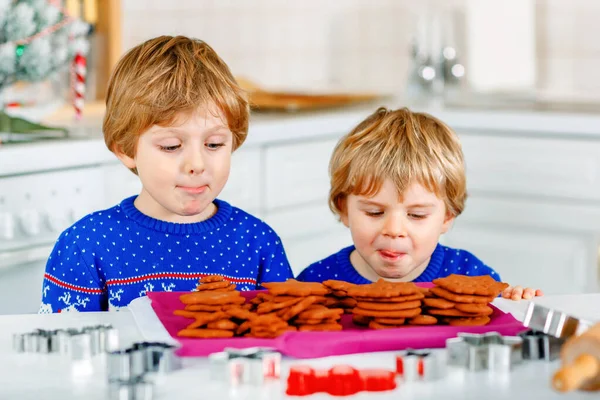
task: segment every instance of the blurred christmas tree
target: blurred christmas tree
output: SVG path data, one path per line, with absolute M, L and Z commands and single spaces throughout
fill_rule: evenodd
M 47 79 L 71 65 L 76 54 L 86 54 L 88 48 L 87 37 L 89 25 L 68 15 L 63 9 L 61 0 L 0 0 L 0 131 L 19 132 L 23 133 L 34 130 L 42 130 L 46 127 L 8 116 L 3 110 L 2 91 L 17 82 L 39 82 Z

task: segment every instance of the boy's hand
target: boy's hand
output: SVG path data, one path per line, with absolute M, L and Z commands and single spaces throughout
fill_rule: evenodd
M 535 297 L 543 296 L 543 292 L 540 289 L 524 288 L 521 286 L 510 286 L 502 292 L 502 297 L 508 299 L 515 300 L 513 301 L 518 301 L 522 299 L 527 299 L 527 300 L 531 299 Z

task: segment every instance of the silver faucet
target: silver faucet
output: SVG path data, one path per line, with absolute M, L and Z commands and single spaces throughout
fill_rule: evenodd
M 454 21 L 450 12 L 439 12 L 423 13 L 418 20 L 416 33 L 413 38 L 411 52 L 412 66 L 408 83 L 409 96 L 418 97 L 443 97 L 450 88 L 457 87 L 464 78 L 466 69 L 459 59 L 457 50 L 455 46 Z

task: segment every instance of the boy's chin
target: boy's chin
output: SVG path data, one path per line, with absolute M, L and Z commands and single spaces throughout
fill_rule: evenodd
M 404 269 L 396 268 L 386 268 L 384 269 L 380 269 L 375 271 L 379 277 L 380 277 L 387 280 L 401 280 L 407 276 L 411 271 L 404 271 Z

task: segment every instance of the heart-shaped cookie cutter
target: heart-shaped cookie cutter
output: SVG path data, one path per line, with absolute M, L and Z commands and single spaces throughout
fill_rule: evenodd
M 522 362 L 523 358 L 522 350 L 523 346 L 523 338 L 516 336 L 503 336 L 497 332 L 489 332 L 484 334 L 461 333 L 455 338 L 447 339 L 446 344 L 448 355 L 447 361 L 449 365 L 465 368 L 470 371 L 474 371 L 489 370 L 497 372 L 508 372 L 516 365 Z

